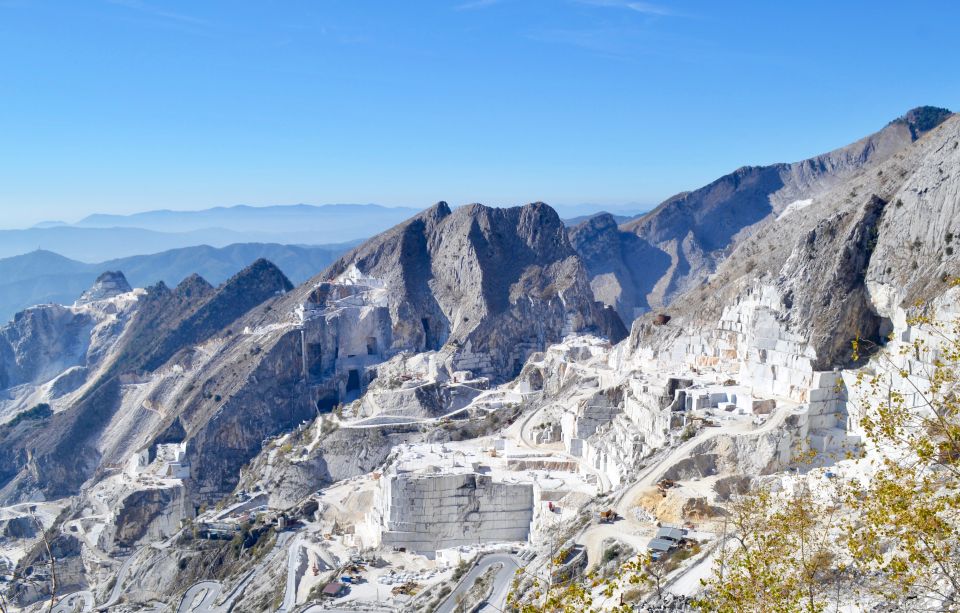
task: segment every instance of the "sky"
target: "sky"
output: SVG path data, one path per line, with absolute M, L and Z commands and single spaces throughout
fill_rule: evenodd
M 439 200 L 510 205 L 540 200 L 559 206 L 589 203 L 612 210 L 643 210 L 677 192 L 698 187 L 740 166 L 799 160 L 843 145 L 875 131 L 910 108 L 924 104 L 959 109 L 960 3 L 859 1 L 756 2 L 589 0 L 288 0 L 282 1 L 0 0 L 0 227 L 22 227 L 45 220 L 75 221 L 93 212 L 126 213 L 161 208 L 193 209 L 236 204 L 363 203 L 425 207 Z

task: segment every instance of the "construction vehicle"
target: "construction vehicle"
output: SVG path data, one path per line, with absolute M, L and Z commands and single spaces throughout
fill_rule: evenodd
M 663 497 L 666 497 L 668 489 L 675 487 L 676 483 L 672 480 L 668 479 L 662 479 L 656 483 L 657 488 Z
M 619 518 L 617 512 L 612 509 L 608 509 L 598 513 L 598 520 L 602 523 L 612 523 Z

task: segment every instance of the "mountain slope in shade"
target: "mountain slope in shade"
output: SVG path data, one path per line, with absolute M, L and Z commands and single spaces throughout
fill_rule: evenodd
M 813 158 L 794 163 L 757 167 L 745 166 L 699 189 L 671 197 L 652 211 L 620 226 L 618 236 L 624 247 L 609 249 L 610 257 L 587 258 L 591 279 L 606 303 L 616 308 L 627 322 L 646 309 L 664 307 L 678 294 L 702 284 L 738 242 L 781 214 L 793 204 L 794 208 L 890 158 L 950 116 L 950 111 L 933 107 L 919 107 L 892 122 L 878 132 L 847 146 Z M 588 221 L 571 230 L 571 237 L 578 249 L 587 249 L 596 241 L 614 242 L 608 224 L 592 224 Z M 651 258 L 639 259 L 621 255 L 634 247 L 637 239 L 662 254 Z
M 117 448 L 127 452 L 132 439 L 150 434 L 149 427 L 162 418 L 160 410 L 146 411 L 142 401 L 125 405 L 125 385 L 161 367 L 172 357 L 227 331 L 228 327 L 253 308 L 294 287 L 272 263 L 260 259 L 216 288 L 195 274 L 171 289 L 162 283 L 142 291 L 131 302 L 129 293 L 122 302 L 105 300 L 82 309 L 68 309 L 55 305 L 30 309 L 19 314 L 15 321 L 0 329 L 1 378 L 10 385 L 42 382 L 50 373 L 34 363 L 36 351 L 24 346 L 23 339 L 28 337 L 42 349 L 55 341 L 52 333 L 48 342 L 36 331 L 64 329 L 53 321 L 66 318 L 68 328 L 77 330 L 70 344 L 78 379 L 63 393 L 65 406 L 50 416 L 40 429 L 29 425 L 0 428 L 0 495 L 13 498 L 43 492 L 46 497 L 72 494 Z M 108 428 L 118 419 L 121 425 L 113 427 L 129 432 L 110 442 Z M 111 326 L 113 314 L 124 315 Z M 97 342 L 108 346 L 98 352 Z M 163 407 L 163 413 L 180 407 Z M 117 414 L 124 406 L 129 413 Z

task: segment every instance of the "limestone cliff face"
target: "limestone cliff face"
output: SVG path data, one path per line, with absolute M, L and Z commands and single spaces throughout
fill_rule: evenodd
M 891 157 L 810 200 L 801 211 L 787 209 L 742 240 L 704 284 L 679 296 L 669 309 L 674 318 L 665 326 L 654 326 L 650 317 L 635 321 L 629 345 L 632 352 L 666 363 L 684 361 L 693 366 L 718 367 L 741 373 L 743 380 L 765 393 L 806 400 L 816 372 L 850 365 L 852 340 L 857 337 L 879 340 L 916 300 L 928 300 L 943 293 L 950 278 L 960 275 L 960 256 L 954 249 L 960 177 L 960 116 L 951 116 Z
M 516 375 L 529 353 L 574 332 L 593 331 L 619 339 L 623 334 L 615 319 L 594 302 L 584 267 L 570 243 L 561 220 L 551 208 L 541 203 L 506 209 L 490 208 L 475 203 L 453 211 L 444 203 L 440 203 L 416 217 L 371 240 L 337 261 L 319 279 L 335 279 L 354 268 L 364 275 L 382 280 L 389 291 L 393 349 L 430 350 L 446 345 L 455 348 L 457 356 L 468 360 L 475 355 L 489 358 L 488 374 L 499 378 Z
M 528 354 L 575 332 L 594 331 L 619 339 L 627 333 L 616 314 L 595 302 L 583 268 L 556 213 L 544 204 L 498 210 L 475 204 L 452 212 L 442 203 L 366 243 L 296 292 L 272 263 L 258 261 L 216 289 L 195 275 L 171 290 L 161 283 L 137 294 L 136 309 L 124 326 L 113 330 L 114 346 L 84 372 L 79 386 L 44 423 L 23 423 L 0 432 L 0 498 L 10 500 L 69 495 L 91 476 L 124 462 L 131 453 L 162 443 L 185 442 L 190 473 L 185 497 L 192 503 L 213 501 L 235 488 L 241 467 L 257 455 L 264 439 L 289 430 L 317 414 L 316 389 L 325 385 L 308 370 L 311 347 L 306 346 L 302 306 L 314 297 L 323 280 L 359 274 L 377 279 L 384 287 L 373 292 L 387 297 L 389 332 L 377 336 L 378 345 L 354 349 L 341 334 L 327 347 L 334 359 L 357 359 L 358 350 L 371 365 L 398 352 L 442 348 L 451 369 L 470 369 L 497 380 L 517 374 Z M 107 279 L 89 297 L 106 295 Z M 342 463 L 357 463 L 352 448 Z M 324 370 L 321 378 L 350 374 Z M 328 479 L 344 473 L 339 467 L 331 469 Z
M 0 328 L 0 391 L 23 385 L 39 385 L 47 383 L 72 367 L 94 367 L 111 347 L 130 314 L 137 309 L 137 299 L 121 273 L 104 273 L 81 297 L 73 307 L 54 304 L 39 305 L 17 313 L 13 320 Z M 4 403 L 0 397 L 0 415 Z
M 659 280 L 663 270 L 670 266 L 670 256 L 643 238 L 621 230 L 612 215 L 606 213 L 596 216 L 570 229 L 569 234 L 570 240 L 590 273 L 590 285 L 596 299 L 607 305 L 613 306 L 624 321 L 629 322 L 651 308 L 647 295 Z
M 881 322 L 871 303 L 865 282 L 866 274 L 879 232 L 879 223 L 887 203 L 874 194 L 863 206 L 837 214 L 822 221 L 802 237 L 782 269 L 778 286 L 785 309 L 787 325 L 792 329 L 806 331 L 809 345 L 816 357 L 812 365 L 814 370 L 825 370 L 851 362 L 851 340 L 858 337 L 877 341 Z
M 133 547 L 143 539 L 161 540 L 175 534 L 180 528 L 180 520 L 188 516 L 181 486 L 173 488 L 157 488 L 134 491 L 122 501 L 120 508 L 116 510 L 116 518 L 111 536 L 113 545 L 119 547 Z M 101 542 L 107 540 L 101 534 Z
M 169 389 L 159 397 L 176 402 L 171 406 L 155 406 L 150 398 L 137 393 L 139 389 L 170 380 L 156 373 L 176 355 L 189 362 L 191 348 L 218 335 L 232 336 L 229 326 L 257 305 L 292 288 L 289 282 L 272 263 L 260 260 L 215 289 L 198 277 L 187 278 L 172 291 L 160 283 L 138 297 L 135 311 L 121 330 L 113 330 L 114 344 L 92 370 L 87 382 L 63 402 L 61 409 L 38 427 L 29 421 L 0 431 L 0 498 L 17 501 L 41 493 L 48 498 L 72 494 L 106 462 L 121 463 L 127 455 L 169 429 L 181 413 L 190 409 L 209 374 L 198 371 L 198 381 Z M 266 410 L 250 420 L 249 438 L 264 434 L 256 425 L 277 416 Z M 190 427 L 195 431 L 203 429 L 211 413 L 200 411 Z M 236 364 L 248 363 L 253 370 L 263 356 L 232 356 Z M 290 417 L 284 416 L 267 428 L 272 433 L 291 425 Z M 268 386 L 261 386 L 264 393 L 276 392 Z M 243 387 L 235 382 L 233 390 Z M 240 465 L 230 465 L 234 472 Z
M 239 478 L 240 469 L 258 453 L 265 438 L 294 429 L 298 424 L 315 416 L 317 410 L 308 403 L 300 357 L 299 333 L 291 332 L 284 335 L 259 359 L 240 364 L 228 361 L 217 364 L 204 375 L 205 392 L 184 398 L 188 405 L 178 418 L 184 427 L 187 444 L 187 457 L 191 465 L 190 493 L 194 500 L 214 501 L 234 488 Z
M 86 304 L 107 299 L 132 291 L 130 286 L 122 272 L 118 271 L 108 271 L 98 276 L 93 286 L 82 294 L 76 303 L 81 304 Z
M 37 543 L 19 561 L 15 570 L 16 577 L 31 577 L 37 571 L 36 581 L 31 580 L 14 582 L 12 589 L 7 596 L 14 604 L 24 607 L 43 599 L 49 600 L 51 593 L 51 582 L 45 578 L 49 567 L 49 557 L 42 543 Z M 81 542 L 74 535 L 59 534 L 50 539 L 50 551 L 56 561 L 57 583 L 58 594 L 68 593 L 82 589 L 85 584 Z
M 598 297 L 632 320 L 634 313 L 663 307 L 683 293 L 700 286 L 741 242 L 775 220 L 786 211 L 801 208 L 871 168 L 875 168 L 903 150 L 948 118 L 949 111 L 932 107 L 921 107 L 892 122 L 878 132 L 843 148 L 800 162 L 759 167 L 743 167 L 697 190 L 679 194 L 665 201 L 650 213 L 622 225 L 617 232 L 589 221 L 570 231 L 578 248 L 589 252 L 595 240 L 599 239 L 611 246 L 602 252 L 584 256 L 592 283 L 599 289 Z M 643 248 L 636 256 L 624 256 L 625 252 L 637 249 L 638 243 Z
M 48 381 L 71 366 L 82 364 L 88 347 L 94 320 L 89 314 L 58 305 L 47 305 L 28 309 L 17 314 L 14 320 L 0 329 L 0 390 L 27 383 Z

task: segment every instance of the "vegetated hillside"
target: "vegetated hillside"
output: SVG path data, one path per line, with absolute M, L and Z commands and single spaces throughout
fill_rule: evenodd
M 607 242 L 608 257 L 598 252 L 586 258 L 593 288 L 605 303 L 615 307 L 627 322 L 646 310 L 667 305 L 678 295 L 703 283 L 738 243 L 790 208 L 802 208 L 810 200 L 845 182 L 863 170 L 884 162 L 948 118 L 951 112 L 934 107 L 920 107 L 893 121 L 878 132 L 847 146 L 804 161 L 763 166 L 745 166 L 699 189 L 671 197 L 649 213 L 621 225 L 618 233 L 612 233 L 608 223 L 585 223 L 571 230 L 571 239 L 578 251 L 586 252 L 599 241 Z M 632 255 L 639 248 L 645 254 L 655 250 L 661 253 L 647 257 Z M 625 244 L 616 249 L 617 241 Z
M 247 243 L 217 248 L 204 245 L 105 261 L 100 263 L 90 264 L 70 259 L 50 251 L 38 250 L 23 255 L 0 259 L 0 322 L 8 321 L 15 313 L 29 306 L 48 303 L 71 304 L 89 287 L 100 273 L 109 270 L 121 271 L 133 287 L 146 287 L 161 282 L 172 288 L 192 274 L 197 274 L 214 284 L 221 283 L 258 259 L 263 258 L 275 263 L 294 284 L 299 284 L 327 266 L 355 243 L 311 246 Z

